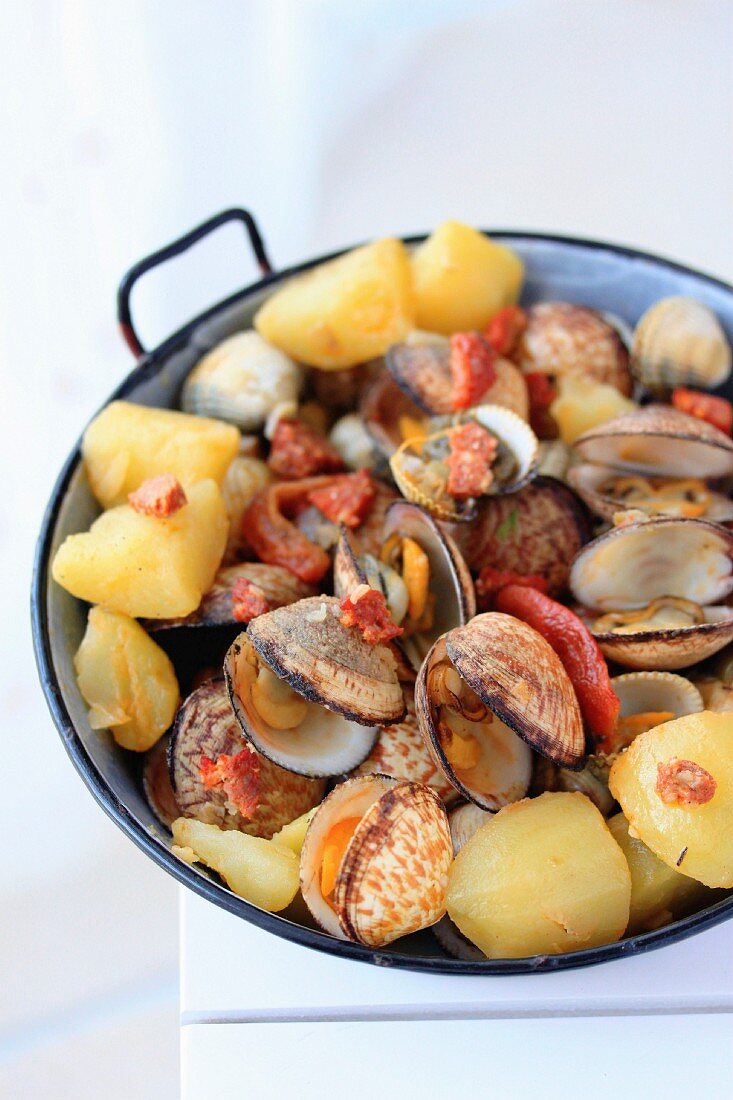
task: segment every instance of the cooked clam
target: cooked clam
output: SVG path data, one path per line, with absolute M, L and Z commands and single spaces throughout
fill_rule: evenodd
M 301 854 L 300 877 L 302 896 L 318 923 L 333 936 L 377 947 L 436 923 L 444 914 L 448 871 L 453 856 L 447 816 L 438 796 L 427 786 L 374 775 L 351 779 L 335 788 L 316 811 L 308 827 Z
M 452 530 L 470 568 L 478 572 L 486 565 L 498 570 L 539 575 L 547 579 L 549 595 L 556 595 L 565 589 L 571 562 L 591 536 L 591 526 L 587 512 L 572 490 L 555 478 L 539 476 L 515 494 L 487 499 L 480 504 L 477 517 L 469 524 L 456 525 Z
M 723 494 L 711 490 L 703 479 L 693 477 L 675 478 L 623 473 L 613 467 L 581 464 L 568 470 L 568 482 L 593 512 L 605 520 L 611 521 L 617 512 L 627 509 L 636 509 L 651 515 L 663 515 L 691 518 L 704 518 L 714 522 L 724 523 L 733 521 L 733 500 Z
M 145 753 L 142 780 L 145 797 L 154 814 L 165 827 L 169 828 L 181 814 L 171 783 L 168 765 L 168 748 L 170 739 L 169 735 L 163 737 L 150 749 Z
M 257 804 L 253 812 L 244 814 L 221 785 L 206 786 L 201 771 L 202 756 L 215 763 L 221 756 L 232 757 L 243 751 L 254 752 L 244 739 L 233 712 L 224 679 L 215 679 L 203 684 L 186 699 L 178 712 L 169 747 L 169 765 L 173 797 L 181 815 L 223 828 L 234 829 L 268 839 L 284 826 L 319 803 L 325 791 L 325 781 L 294 774 L 277 766 L 261 754 L 257 754 Z
M 615 677 L 611 680 L 611 685 L 621 704 L 616 732 L 610 750 L 616 752 L 628 746 L 637 735 L 674 718 L 701 711 L 705 708 L 700 691 L 690 680 L 670 672 L 660 671 L 639 671 Z
M 416 671 L 430 647 L 439 635 L 468 621 L 476 612 L 474 585 L 466 564 L 454 541 L 423 508 L 403 501 L 394 501 L 386 511 L 379 556 L 355 554 L 351 535 L 346 530 L 342 532 L 334 564 L 334 588 L 337 596 L 345 595 L 359 583 L 367 583 L 383 592 L 394 621 L 404 627 L 400 644 L 412 661 Z
M 461 805 L 449 812 L 449 824 L 454 856 L 458 854 L 463 847 L 485 822 L 493 815 L 470 802 Z M 486 958 L 482 951 L 467 939 L 447 914 L 431 930 L 441 946 L 450 956 L 468 961 L 480 961 Z
M 545 758 L 537 758 L 532 784 L 532 794 L 536 796 L 546 791 L 580 792 L 592 801 L 606 818 L 612 811 L 615 801 L 609 790 L 608 779 L 612 759 L 603 753 L 595 753 L 588 756 L 584 767 L 579 772 L 560 767 Z
M 506 409 L 491 405 L 482 405 L 474 408 L 452 427 L 444 427 L 426 436 L 406 440 L 390 458 L 390 467 L 397 485 L 407 500 L 422 506 L 438 519 L 454 522 L 469 522 L 476 515 L 477 501 L 482 497 L 515 492 L 530 480 L 535 470 L 539 442 L 527 424 L 517 415 Z M 486 447 L 486 467 L 484 476 L 466 491 L 453 487 L 451 473 L 456 434 L 470 425 L 476 425 L 484 430 L 493 449 Z
M 365 390 L 361 400 L 360 413 L 366 429 L 378 450 L 387 460 L 406 439 L 429 432 L 429 420 L 424 413 L 396 383 L 386 370 Z
M 302 381 L 302 371 L 287 355 L 263 339 L 257 332 L 250 330 L 229 337 L 206 354 L 189 374 L 181 393 L 181 404 L 184 411 L 228 421 L 247 431 L 259 430 L 276 407 L 287 403 L 296 408 Z
M 688 385 L 711 390 L 726 381 L 731 372 L 731 349 L 718 319 L 709 308 L 692 298 L 677 296 L 663 299 L 652 306 L 643 314 L 636 327 L 632 352 L 631 369 L 636 378 L 651 390 Z
M 313 597 L 260 616 L 250 623 L 246 634 L 240 634 L 227 653 L 224 670 L 234 712 L 246 739 L 264 756 L 285 769 L 312 777 L 345 774 L 364 760 L 373 748 L 379 726 L 401 721 L 405 715 L 405 702 L 390 649 L 382 645 L 368 645 L 357 631 L 341 625 L 339 601 L 331 596 Z
M 720 526 L 702 520 L 659 517 L 615 527 L 581 549 L 570 570 L 570 588 L 605 656 L 624 666 L 637 669 L 670 670 L 685 668 L 712 655 L 733 639 L 733 608 L 720 604 L 733 590 L 733 533 Z
M 527 314 L 528 322 L 515 358 L 524 372 L 541 372 L 554 376 L 569 374 L 587 375 L 602 383 L 613 385 L 623 394 L 630 395 L 632 382 L 628 362 L 628 352 L 616 327 L 594 309 L 565 302 L 543 302 L 530 307 Z

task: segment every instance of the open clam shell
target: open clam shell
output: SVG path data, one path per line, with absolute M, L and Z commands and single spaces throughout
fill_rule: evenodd
M 633 669 L 670 670 L 685 668 L 712 655 L 733 639 L 733 608 L 718 604 L 733 592 L 733 531 L 702 520 L 661 517 L 612 529 L 582 548 L 570 570 L 570 588 L 605 656 Z M 654 601 L 669 599 L 688 602 L 699 610 L 698 621 L 687 624 L 678 616 L 657 616 L 648 622 L 643 617 L 635 624 L 607 629 L 605 625 L 596 626 L 603 613 L 629 612 L 648 608 Z
M 389 373 L 385 371 L 364 391 L 360 405 L 360 412 L 365 426 L 379 452 L 388 460 L 404 441 L 404 437 L 401 424 L 410 422 L 419 423 L 426 418 L 423 410 L 400 388 Z
M 447 815 L 437 795 L 425 785 L 393 780 L 384 776 L 367 776 L 349 780 L 335 789 L 318 808 L 309 824 L 301 854 L 300 876 L 302 896 L 318 923 L 334 936 L 380 947 L 398 938 L 434 924 L 444 915 L 448 870 L 453 857 Z M 338 863 L 332 892 L 327 900 L 322 893 L 324 856 L 335 828 L 342 823 L 355 826 Z
M 184 618 L 164 620 L 152 620 L 146 623 L 146 629 L 153 632 L 182 627 L 199 627 L 233 625 L 237 624 L 233 611 L 232 591 L 238 578 L 245 578 L 260 588 L 269 606 L 273 609 L 285 606 L 316 594 L 316 588 L 301 581 L 289 570 L 278 565 L 255 562 L 243 562 L 218 570 L 211 589 L 204 595 L 198 609 Z
M 287 770 L 310 776 L 340 775 L 351 770 L 365 759 L 375 744 L 378 726 L 401 721 L 405 714 L 405 702 L 391 651 L 385 646 L 364 643 L 358 631 L 341 626 L 339 600 L 324 596 L 311 598 L 261 616 L 250 623 L 246 634 L 240 634 L 227 653 L 224 669 L 233 709 L 246 739 L 265 757 Z M 293 726 L 278 729 L 265 719 L 253 699 L 253 688 L 265 667 L 275 688 L 279 681 L 291 689 L 293 700 L 303 699 Z
M 168 762 L 168 749 L 171 735 L 166 735 L 147 751 L 144 758 L 142 778 L 144 794 L 151 809 L 160 822 L 168 829 L 181 813 L 171 783 Z
M 420 505 L 438 519 L 447 522 L 470 522 L 476 514 L 477 500 L 457 500 L 447 493 L 447 467 L 444 481 L 432 472 L 431 452 L 445 443 L 447 448 L 450 428 L 444 427 L 421 440 L 406 440 L 391 457 L 390 466 L 394 479 L 403 495 L 408 501 Z M 516 492 L 534 476 L 538 454 L 539 441 L 527 423 L 510 410 L 494 405 L 478 405 L 456 422 L 473 420 L 490 432 L 499 442 L 498 458 L 492 470 L 495 475 L 487 495 L 492 496 Z
M 591 534 L 591 522 L 583 505 L 572 490 L 555 478 L 539 476 L 515 494 L 483 500 L 476 517 L 470 524 L 456 526 L 452 531 L 470 567 L 478 573 L 486 565 L 505 571 L 541 575 L 547 580 L 549 593 L 555 596 L 566 588 L 571 563 Z
M 626 717 L 647 712 L 672 712 L 675 718 L 705 710 L 702 696 L 693 683 L 684 677 L 669 672 L 657 671 L 640 671 L 617 676 L 611 679 L 611 685 L 621 704 L 619 717 Z
M 661 497 L 653 503 L 653 511 L 637 498 L 631 501 L 619 495 L 614 496 L 610 486 L 620 475 L 618 470 L 612 467 L 583 463 L 570 469 L 567 474 L 569 483 L 586 504 L 595 514 L 608 521 L 612 521 L 615 513 L 631 507 L 653 514 L 679 516 L 686 503 L 684 494 L 667 498 Z M 704 510 L 704 518 L 712 522 L 725 523 L 733 521 L 733 500 L 721 493 L 706 490 L 704 494 L 699 494 L 692 488 L 689 495 L 689 503 L 694 504 L 699 501 Z
M 247 747 L 233 712 L 224 679 L 213 679 L 198 688 L 184 701 L 177 715 L 168 752 L 172 794 L 181 815 L 195 818 L 203 822 L 269 839 L 281 828 L 319 803 L 325 792 L 325 781 L 292 773 L 277 766 L 259 753 L 259 803 L 252 817 L 244 817 L 228 800 L 222 789 L 216 787 L 206 790 L 200 772 L 201 756 L 216 761 L 219 755 L 235 755 Z
M 530 307 L 527 312 L 528 324 L 520 341 L 516 359 L 524 372 L 543 372 L 550 375 L 579 374 L 590 376 L 599 382 L 614 386 L 627 396 L 631 393 L 632 381 L 629 369 L 629 356 L 623 340 L 614 324 L 601 314 L 590 308 L 565 302 L 543 302 Z
M 468 624 L 449 633 L 445 639 L 446 655 L 465 681 L 487 707 L 535 751 L 566 767 L 581 767 L 585 756 L 585 739 L 579 707 L 570 679 L 555 652 L 540 634 L 522 621 L 500 613 L 492 612 L 477 616 Z
M 711 390 L 720 385 L 729 377 L 731 369 L 731 349 L 716 315 L 706 306 L 694 299 L 682 295 L 661 299 L 646 311 L 637 324 L 634 335 L 631 368 L 635 377 L 652 390 L 688 385 Z
M 632 473 L 687 478 L 715 479 L 733 475 L 733 440 L 711 424 L 669 406 L 653 404 L 599 425 L 584 433 L 575 443 L 575 450 L 584 461 Z
M 479 829 L 484 824 L 491 818 L 492 814 L 482 809 L 473 803 L 469 802 L 457 807 L 449 812 L 449 824 L 454 855 L 456 857 L 463 847 Z
M 463 760 L 446 744 L 445 727 L 445 709 L 441 702 L 441 694 L 436 691 L 436 677 L 443 677 L 445 668 L 452 668 L 456 674 L 455 664 L 448 655 L 446 645 L 448 635 L 438 639 L 426 657 L 418 676 L 415 694 L 415 706 L 421 731 L 429 750 L 443 772 L 461 795 L 484 810 L 494 811 L 524 796 L 528 789 L 532 772 L 531 751 L 514 729 L 488 704 L 476 714 L 476 719 L 465 719 L 458 709 L 458 720 L 448 732 L 457 734 L 472 750 Z

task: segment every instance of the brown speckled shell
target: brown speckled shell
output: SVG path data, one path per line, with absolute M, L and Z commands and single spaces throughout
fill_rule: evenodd
M 613 385 L 623 394 L 630 395 L 632 386 L 628 352 L 616 329 L 596 311 L 586 307 L 565 302 L 545 302 L 532 306 L 528 311 L 528 324 L 520 343 L 516 359 L 524 372 L 540 371 L 552 375 L 572 374 L 589 376 L 602 383 Z
M 555 652 L 540 634 L 522 621 L 500 613 L 492 612 L 477 616 L 468 625 L 450 632 L 445 640 L 447 654 L 463 678 L 489 708 L 536 751 L 563 766 L 574 768 L 582 766 L 585 754 L 585 738 L 579 706 L 570 679 Z
M 400 937 L 435 924 L 444 914 L 449 869 L 453 856 L 446 812 L 437 795 L 428 787 L 414 783 L 400 783 L 387 791 L 366 811 L 347 849 L 336 881 L 334 901 L 343 933 L 349 938 L 370 946 L 383 946 Z
M 151 809 L 160 822 L 168 829 L 174 820 L 181 815 L 171 783 L 168 762 L 168 748 L 171 735 L 165 735 L 154 746 L 145 753 L 142 778 L 144 794 Z
M 219 789 L 206 790 L 200 777 L 199 766 L 201 756 L 205 755 L 214 760 L 221 754 L 233 755 L 241 751 L 246 745 L 234 715 L 224 681 L 218 678 L 202 685 L 185 700 L 177 715 L 169 751 L 170 774 L 173 781 L 171 792 L 177 803 L 180 815 L 195 818 L 203 822 L 269 839 L 276 831 L 320 803 L 325 791 L 325 781 L 295 774 L 279 767 L 258 753 L 260 768 L 260 802 L 253 816 L 246 819 L 228 803 L 225 794 Z
M 668 630 L 648 631 L 625 635 L 610 633 L 593 633 L 605 657 L 629 669 L 671 671 L 687 668 L 713 655 L 733 640 L 733 616 L 724 621 Z
M 467 525 L 456 525 L 451 531 L 471 568 L 478 572 L 486 565 L 499 569 L 527 574 L 539 574 L 547 579 L 550 595 L 556 595 L 565 589 L 571 562 L 591 535 L 591 523 L 585 508 L 572 490 L 554 478 L 541 476 L 515 494 L 483 500 L 476 519 Z

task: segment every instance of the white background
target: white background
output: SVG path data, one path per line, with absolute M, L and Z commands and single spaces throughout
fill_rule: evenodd
M 108 824 L 72 771 L 52 728 L 34 676 L 28 625 L 28 584 L 34 538 L 56 471 L 87 420 L 131 364 L 114 324 L 114 293 L 119 276 L 131 262 L 220 208 L 240 203 L 256 213 L 277 266 L 375 235 L 426 230 L 449 215 L 480 225 L 557 230 L 615 240 L 661 252 L 733 280 L 733 154 L 733 5 L 725 0 L 369 0 L 337 3 L 333 0 L 96 0 L 5 0 L 0 41 L 0 250 L 0 381 L 4 506 L 0 508 L 0 551 L 4 589 L 0 687 L 3 773 L 3 874 L 0 898 L 0 1085 L 12 1096 L 176 1096 L 176 888 Z M 233 228 L 140 288 L 134 303 L 142 333 L 152 344 L 182 320 L 255 274 Z

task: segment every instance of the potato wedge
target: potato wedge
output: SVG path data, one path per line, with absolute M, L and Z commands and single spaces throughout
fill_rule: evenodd
M 561 440 L 570 446 L 585 432 L 594 427 L 637 409 L 637 405 L 620 393 L 615 386 L 599 382 L 590 377 L 573 375 L 564 375 L 559 378 L 559 394 L 550 405 L 549 412 L 557 423 Z
M 148 750 L 171 725 L 181 697 L 174 669 L 168 657 L 135 620 L 125 615 L 100 607 L 92 607 L 89 612 L 87 628 L 74 660 L 79 690 L 89 706 L 89 722 L 92 729 L 110 729 L 115 741 L 124 748 L 139 752 Z
M 272 842 L 285 847 L 292 851 L 299 857 L 304 841 L 308 826 L 318 807 L 314 807 L 283 827 L 271 837 Z
M 262 909 L 273 912 L 284 909 L 294 900 L 299 888 L 299 862 L 297 856 L 286 847 L 274 844 L 270 841 L 233 830 L 221 830 L 217 826 L 186 818 L 178 818 L 172 826 L 174 844 L 184 849 L 190 848 L 199 860 L 219 874 L 233 892 Z

